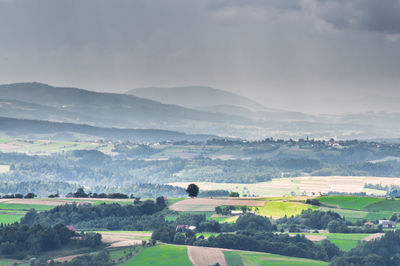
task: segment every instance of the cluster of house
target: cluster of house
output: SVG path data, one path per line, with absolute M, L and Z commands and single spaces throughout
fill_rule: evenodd
M 196 226 L 182 225 L 177 225 L 176 227 L 176 231 L 178 232 L 185 233 L 189 230 L 194 231 L 196 228 Z
M 382 228 L 396 228 L 397 224 L 397 222 L 396 221 L 384 220 L 379 220 L 379 225 L 382 225 Z M 375 224 L 371 222 L 368 222 L 364 223 L 364 226 L 368 228 L 374 228 L 375 226 Z

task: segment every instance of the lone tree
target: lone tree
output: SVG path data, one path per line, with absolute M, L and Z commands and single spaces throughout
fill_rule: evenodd
M 197 196 L 199 192 L 199 187 L 195 184 L 189 184 L 186 190 L 187 194 L 188 192 L 189 197 L 197 197 Z

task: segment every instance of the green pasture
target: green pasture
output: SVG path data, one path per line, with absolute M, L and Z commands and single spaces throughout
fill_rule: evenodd
M 236 222 L 236 220 L 240 217 L 238 216 L 231 216 L 227 217 L 211 217 L 210 219 L 217 221 L 220 223 L 232 223 Z
M 43 205 L 35 204 L 26 204 L 8 203 L 0 203 L 0 211 L 3 210 L 10 210 L 23 211 L 27 211 L 31 209 L 34 209 L 38 211 L 43 211 L 52 209 L 54 206 Z
M 184 266 L 193 266 L 189 259 L 187 255 L 187 246 L 163 245 L 159 245 L 157 246 L 143 249 L 139 254 L 132 259 L 125 263 L 126 266 L 141 265 L 167 266 L 177 266 L 175 265 Z
M 211 236 L 217 237 L 220 233 L 197 233 L 196 236 L 197 238 L 201 236 L 205 236 L 203 237 L 208 238 Z
M 266 254 L 259 253 L 240 251 L 223 251 L 228 266 L 245 266 L 243 265 L 250 266 L 262 265 L 275 266 L 290 266 L 294 265 L 299 266 L 318 265 L 328 265 L 328 263 L 326 262 L 314 260 L 284 256 L 265 253 Z
M 0 214 L 0 223 L 5 224 L 11 224 L 17 222 L 19 222 L 23 215 L 7 214 Z
M 344 217 L 348 220 L 354 222 L 361 219 L 367 219 L 367 217 L 370 213 L 366 211 L 349 210 L 345 209 L 331 208 L 324 207 L 320 207 L 319 210 L 324 211 L 332 211 L 337 213 Z
M 170 206 L 180 201 L 186 199 L 184 198 L 168 198 L 168 206 Z
M 385 199 L 371 204 L 366 207 L 366 208 L 368 211 L 377 212 L 387 211 L 388 212 L 400 212 L 400 200 L 397 200 Z
M 0 266 L 11 265 L 16 261 L 9 259 L 0 259 Z
M 326 236 L 328 240 L 335 244 L 336 245 L 343 251 L 348 251 L 357 246 L 359 241 L 363 240 L 371 234 L 365 233 L 306 233 L 303 235 L 311 235 Z M 297 234 L 289 234 L 293 236 Z
M 318 200 L 324 204 L 325 204 L 340 208 L 358 210 L 367 210 L 367 207 L 372 204 L 375 203 L 386 200 L 383 198 L 366 197 L 356 196 L 323 196 L 318 198 Z
M 329 233 L 331 234 L 327 234 L 327 239 L 337 246 L 343 251 L 348 251 L 354 248 L 358 245 L 358 242 L 363 240 L 371 234 L 353 234 L 333 233 Z

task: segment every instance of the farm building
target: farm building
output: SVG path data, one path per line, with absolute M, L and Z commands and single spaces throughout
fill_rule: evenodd
M 189 230 L 189 225 L 177 225 L 176 227 L 176 231 L 184 233 L 188 230 Z
M 235 215 L 235 216 L 239 215 L 243 215 L 243 211 L 239 210 L 233 210 L 232 212 L 231 210 L 231 215 Z
M 382 225 L 383 228 L 395 228 L 397 224 L 397 222 L 388 220 L 379 220 L 379 225 Z
M 75 227 L 71 225 L 67 225 L 66 228 L 73 232 L 76 232 L 76 228 Z
M 374 223 L 370 222 L 365 222 L 364 225 L 364 227 L 369 228 L 373 228 L 374 227 Z

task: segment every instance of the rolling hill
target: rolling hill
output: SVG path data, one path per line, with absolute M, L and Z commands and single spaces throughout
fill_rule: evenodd
M 65 140 L 84 139 L 94 139 L 127 140 L 141 143 L 150 142 L 156 142 L 173 140 L 174 141 L 186 140 L 191 141 L 202 141 L 215 138 L 219 138 L 213 135 L 191 135 L 174 131 L 147 129 L 131 129 L 105 128 L 95 127 L 86 125 L 67 123 L 62 123 L 34 120 L 8 118 L 0 117 L 0 132 L 15 137 L 28 136 L 31 138 L 41 138 Z
M 166 88 L 154 87 L 140 88 L 129 90 L 127 94 L 162 102 L 162 103 L 178 105 L 190 108 L 194 108 L 211 106 L 226 105 L 248 108 L 252 111 L 257 111 L 266 110 L 275 111 L 278 109 L 269 109 L 261 104 L 246 97 L 225 91 L 209 87 L 197 86 L 187 86 L 185 87 L 180 87 Z
M 206 132 L 201 130 L 206 124 L 208 128 L 221 127 L 221 130 L 210 130 L 216 132 L 222 133 L 227 124 L 245 125 L 253 122 L 242 117 L 218 113 L 213 113 L 190 109 L 179 106 L 166 104 L 130 95 L 110 93 L 101 93 L 74 88 L 55 87 L 39 83 L 15 83 L 17 84 L 0 85 L 0 116 L 4 116 L 23 119 L 46 120 L 89 124 L 93 126 L 128 128 L 142 128 L 163 129 L 193 133 Z
M 95 127 L 134 129 L 157 129 L 182 132 L 189 134 L 209 134 L 227 137 L 254 139 L 261 139 L 270 137 L 279 138 L 304 138 L 308 136 L 319 138 L 328 138 L 332 137 L 343 138 L 392 138 L 397 137 L 400 130 L 396 125 L 399 116 L 395 115 L 391 117 L 384 114 L 368 119 L 371 115 L 353 116 L 313 116 L 296 112 L 291 112 L 265 108 L 261 105 L 249 99 L 229 93 L 209 88 L 204 89 L 203 95 L 196 95 L 196 99 L 186 101 L 188 94 L 176 99 L 172 95 L 179 96 L 175 92 L 170 95 L 181 105 L 208 104 L 197 109 L 193 109 L 177 105 L 161 103 L 153 100 L 145 99 L 133 95 L 110 93 L 100 93 L 76 88 L 56 87 L 39 83 L 15 83 L 17 84 L 0 85 L 0 116 L 19 119 L 44 120 L 55 122 L 65 122 L 79 124 L 85 124 Z M 189 87 L 194 91 L 202 87 Z M 164 97 L 162 92 L 159 97 Z

